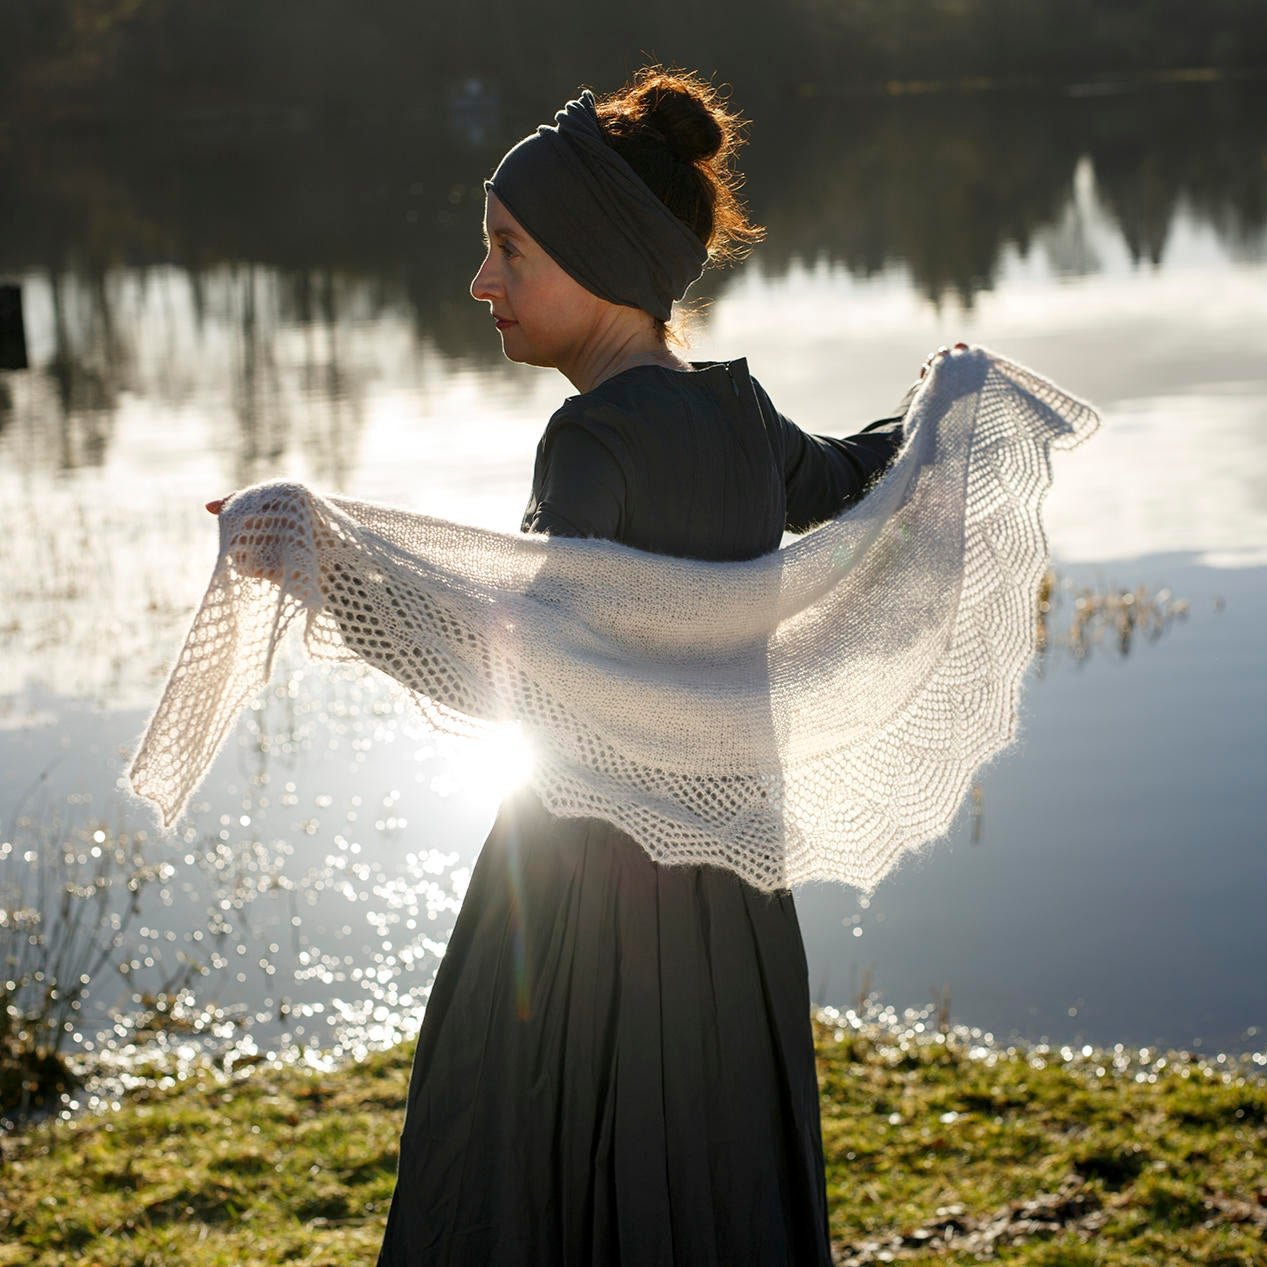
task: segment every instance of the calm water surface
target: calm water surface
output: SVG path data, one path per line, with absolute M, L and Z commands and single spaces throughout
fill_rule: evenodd
M 934 346 L 961 336 L 1031 365 L 1101 408 L 1103 432 L 1059 463 L 1046 514 L 1057 579 L 1047 647 L 1026 684 L 1021 741 L 985 771 L 951 834 L 893 873 L 867 904 L 846 888 L 811 887 L 798 894 L 816 1000 L 851 1006 L 869 989 L 900 1009 L 949 995 L 951 1017 L 1005 1037 L 1256 1051 L 1267 1027 L 1267 792 L 1267 652 L 1267 113 L 1206 89 L 1101 103 L 1058 98 L 995 115 L 961 101 L 929 115 L 902 104 L 869 107 L 841 146 L 820 139 L 822 197 L 806 197 L 778 164 L 779 124 L 752 151 L 750 195 L 772 236 L 747 265 L 718 281 L 691 337 L 695 359 L 745 356 L 783 411 L 809 430 L 844 434 L 889 411 Z M 62 158 L 72 192 L 120 178 L 113 210 L 50 187 L 26 187 L 0 267 L 22 285 L 29 368 L 0 373 L 0 875 L 9 911 L 34 901 L 38 872 L 64 843 L 86 868 L 120 836 L 154 867 L 123 927 L 124 945 L 93 981 L 78 1027 L 88 1044 L 128 1038 L 119 1011 L 156 992 L 177 995 L 191 1031 L 260 1044 L 381 1040 L 412 1031 L 514 754 L 440 744 L 380 680 L 291 665 L 239 725 L 177 838 L 160 839 L 119 778 L 215 558 L 215 532 L 201 502 L 275 473 L 508 531 L 519 523 L 541 427 L 570 387 L 557 373 L 504 364 L 490 322 L 462 290 L 478 262 L 478 184 L 501 144 L 533 119 L 498 119 L 492 139 L 447 131 L 427 182 L 384 157 L 388 195 L 345 209 L 324 234 L 296 215 L 288 238 L 277 189 L 260 191 L 254 230 L 157 193 L 104 139 L 77 141 Z M 1080 593 L 1120 614 L 1123 591 L 1158 624 L 1124 639 L 1107 617 L 1070 641 Z M 1213 149 L 1166 120 L 1213 114 L 1236 121 Z M 68 230 L 55 250 L 42 226 L 57 218 Z

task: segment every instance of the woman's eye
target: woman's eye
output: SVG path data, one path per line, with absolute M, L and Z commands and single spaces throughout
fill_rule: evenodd
M 501 243 L 499 246 L 504 255 L 508 258 L 512 257 L 516 253 L 512 247 L 505 243 Z

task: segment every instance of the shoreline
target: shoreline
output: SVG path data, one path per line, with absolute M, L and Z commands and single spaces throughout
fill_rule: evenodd
M 1146 1260 L 1267 1266 L 1267 1052 L 1237 1061 L 1146 1049 L 995 1046 L 965 1026 L 938 1027 L 908 1012 L 905 1026 L 884 1025 L 849 1012 L 823 1010 L 814 1020 L 835 1261 L 853 1267 L 886 1261 L 970 1261 L 968 1250 L 1004 1261 L 1113 1267 Z M 337 1265 L 364 1262 L 376 1249 L 395 1179 L 396 1148 L 414 1043 L 412 1039 L 328 1069 L 267 1061 L 218 1071 L 209 1062 L 127 1091 L 116 1109 L 47 1120 L 0 1138 L 0 1264 L 269 1263 L 299 1259 Z
M 216 135 L 227 124 L 249 125 L 255 134 L 289 135 L 310 130 L 350 133 L 384 128 L 408 131 L 430 123 L 430 116 L 407 110 L 369 109 L 363 117 L 350 112 L 332 120 L 314 103 L 280 102 L 261 98 L 177 107 L 156 118 L 152 109 L 143 105 L 110 108 L 101 100 L 59 101 L 51 111 L 47 102 L 15 107 L 7 119 L 0 119 L 0 136 L 34 123 L 39 134 L 101 133 L 121 126 L 142 127 L 148 133 L 182 132 L 204 128 Z M 1267 65 L 1236 66 L 1215 64 L 1141 69 L 1124 68 L 1079 75 L 1072 70 L 1056 73 L 1021 72 L 1002 75 L 969 75 L 943 79 L 878 77 L 848 83 L 807 79 L 795 84 L 794 96 L 807 100 L 838 101 L 882 101 L 915 96 L 963 96 L 983 94 L 1038 94 L 1079 97 L 1109 96 L 1160 87 L 1202 85 L 1250 86 L 1267 84 Z M 747 93 L 753 103 L 763 100 L 759 89 Z
M 146 1088 L 168 1089 L 199 1076 L 218 1078 L 229 1087 L 259 1068 L 337 1074 L 384 1053 L 413 1048 L 421 1018 L 420 1011 L 407 1030 L 400 1024 L 379 1028 L 390 1036 L 385 1042 L 351 1031 L 334 1047 L 305 1046 L 283 1039 L 263 1049 L 251 1034 L 217 1048 L 200 1041 L 204 1034 L 173 1017 L 170 1026 L 150 1025 L 147 1039 L 93 1051 L 72 1050 L 57 1057 L 71 1079 L 64 1090 L 15 1119 L 0 1101 L 0 1161 L 6 1137 L 19 1136 L 34 1126 L 117 1110 L 133 1093 Z M 874 994 L 859 1009 L 813 1004 L 811 1011 L 814 1027 L 838 1042 L 864 1039 L 881 1050 L 933 1043 L 955 1045 L 971 1060 L 1022 1058 L 1042 1067 L 1054 1065 L 1076 1072 L 1153 1079 L 1163 1069 L 1177 1067 L 1200 1071 L 1204 1076 L 1267 1080 L 1267 1046 L 1234 1051 L 1153 1045 L 1061 1043 L 1015 1035 L 1000 1040 L 993 1031 L 949 1020 L 933 1005 L 899 1011 Z

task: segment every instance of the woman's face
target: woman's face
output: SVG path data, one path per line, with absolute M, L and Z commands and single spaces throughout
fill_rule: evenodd
M 469 289 L 474 299 L 488 302 L 502 337 L 504 355 L 512 361 L 541 366 L 562 367 L 574 363 L 597 326 L 604 303 L 567 274 L 523 229 L 491 190 L 487 193 L 484 229 L 487 253 Z

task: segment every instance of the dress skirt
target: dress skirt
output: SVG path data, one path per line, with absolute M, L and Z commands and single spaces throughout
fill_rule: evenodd
M 504 800 L 483 848 L 425 1012 L 412 1069 L 397 1178 L 378 1267 L 541 1267 L 739 1267 L 815 1267 L 831 1263 L 805 953 L 791 893 L 764 894 L 718 867 L 659 867 L 628 835 L 597 819 L 558 819 L 525 787 Z

